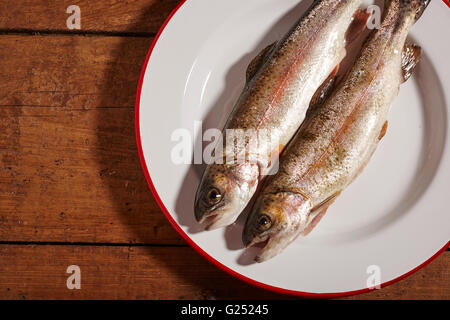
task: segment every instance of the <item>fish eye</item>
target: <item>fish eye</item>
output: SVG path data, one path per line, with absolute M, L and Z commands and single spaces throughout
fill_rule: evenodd
M 258 228 L 262 231 L 264 231 L 270 229 L 272 226 L 272 220 L 268 215 L 264 214 L 265 215 L 260 216 L 258 220 Z
M 214 205 L 218 203 L 222 200 L 222 196 L 220 192 L 217 188 L 211 188 L 207 193 L 205 199 L 204 199 L 206 204 L 210 206 Z

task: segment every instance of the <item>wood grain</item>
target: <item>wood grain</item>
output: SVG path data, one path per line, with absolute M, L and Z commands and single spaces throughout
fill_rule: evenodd
M 79 5 L 81 12 L 81 32 L 91 31 L 145 33 L 156 33 L 165 19 L 176 6 L 180 0 L 106 0 L 102 1 L 80 0 L 23 0 L 19 1 L 7 0 L 0 1 L 0 11 L 1 15 L 0 24 L 0 28 L 3 32 L 8 31 L 52 31 L 57 32 L 61 30 L 69 31 L 66 25 L 66 21 L 70 15 L 66 13 L 66 9 L 71 5 Z
M 134 135 L 134 99 L 141 67 L 153 36 L 179 0 L 112 0 L 100 1 L 78 0 L 28 0 L 20 1 L 2 0 L 0 4 L 0 67 L 2 78 L 0 85 L 0 295 L 0 299 L 207 299 L 234 298 L 258 299 L 291 298 L 252 287 L 222 272 L 185 245 L 163 216 L 149 192 L 138 161 Z M 445 252 L 442 256 L 412 276 L 384 289 L 348 299 L 450 299 L 450 252 Z M 82 289 L 73 291 L 66 288 L 66 267 L 74 263 L 82 268 Z M 68 31 L 66 27 L 66 7 L 73 4 L 81 7 L 82 30 Z M 15 245 L 20 242 L 38 245 Z
M 61 110 L 57 107 L 10 107 L 5 109 L 0 108 L 1 130 L 9 132 L 0 141 L 2 147 L 6 145 L 7 151 L 3 153 L 0 171 L 0 241 L 102 242 L 107 243 L 183 243 L 164 217 L 152 197 L 141 170 L 135 147 L 133 121 L 133 109 L 101 109 L 85 111 L 69 111 Z
M 144 60 L 153 38 L 85 36 L 54 36 L 50 35 L 38 36 L 3 35 L 0 39 L 0 68 L 3 78 L 0 84 L 0 106 L 5 107 L 12 106 L 21 107 L 26 106 L 57 107 L 62 110 L 73 109 L 85 110 L 100 108 L 134 108 L 135 96 L 139 76 Z
M 1 162 L 0 173 L 0 241 L 93 242 L 118 243 L 151 243 L 184 244 L 161 213 L 152 197 L 143 175 L 138 158 L 134 134 L 134 99 L 141 67 L 151 40 L 146 38 L 39 36 L 26 37 L 16 36 L 1 36 L 0 69 L 6 71 L 0 88 L 0 129 L 2 133 L 0 137 Z
M 232 277 L 208 263 L 190 248 L 107 247 L 89 246 L 25 246 L 9 245 L 0 247 L 0 296 L 7 299 L 281 299 L 292 298 L 292 297 L 273 293 L 251 286 Z M 362 295 L 345 299 L 449 299 L 450 273 L 448 266 L 450 262 L 450 253 L 445 253 L 424 270 L 420 271 L 403 281 L 383 289 Z M 69 265 L 78 265 L 81 269 L 81 290 L 68 290 L 66 286 L 66 270 Z

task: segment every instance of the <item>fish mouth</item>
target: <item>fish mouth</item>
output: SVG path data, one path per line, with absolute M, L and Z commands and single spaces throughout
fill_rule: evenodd
M 246 246 L 247 248 L 251 247 L 255 247 L 260 248 L 259 252 L 257 254 L 254 258 L 254 262 L 261 263 L 271 258 L 271 254 L 269 258 L 268 254 L 268 249 L 270 252 L 269 245 L 270 241 L 271 243 L 271 238 L 272 237 L 268 236 L 262 239 L 255 238 Z
M 196 206 L 194 210 L 195 211 L 194 214 L 196 219 L 198 223 L 202 224 L 207 221 L 207 220 L 216 216 L 220 213 L 216 212 L 217 210 L 218 209 L 224 206 L 224 204 L 220 204 L 211 208 L 206 211 L 202 210 L 198 207 Z
M 219 205 L 213 209 L 209 212 L 204 214 L 196 214 L 196 216 L 198 223 L 205 225 L 205 230 L 210 231 L 221 228 L 225 227 L 235 222 L 235 216 L 230 212 L 217 212 L 217 210 L 225 205 Z
M 275 238 L 268 236 L 267 238 L 262 241 L 256 243 L 256 246 L 261 247 L 261 249 L 257 254 L 254 259 L 255 262 L 260 263 L 264 262 L 272 258 L 278 254 L 279 252 L 278 250 L 274 250 L 273 243 L 273 242 Z
M 261 250 L 265 250 L 264 249 L 268 244 L 270 240 L 270 235 L 267 235 L 263 237 L 262 238 L 257 236 L 252 238 L 253 239 L 245 239 L 243 240 L 245 248 L 256 247 L 261 248 Z
M 216 229 L 223 228 L 232 224 L 235 222 L 235 218 L 232 214 L 222 213 L 216 213 L 206 218 L 205 223 L 206 227 L 204 228 L 208 231 L 211 231 Z
M 208 219 L 212 218 L 216 215 L 218 214 L 208 214 L 210 215 L 205 215 L 197 216 L 196 214 L 196 219 L 199 224 L 201 224 L 205 223 Z
M 289 244 L 282 236 L 281 238 L 276 234 L 274 235 L 267 235 L 263 237 L 255 237 L 247 242 L 246 244 L 244 240 L 244 245 L 248 248 L 254 246 L 260 249 L 254 259 L 255 262 L 260 263 L 264 262 L 271 259 L 281 253 L 285 247 Z

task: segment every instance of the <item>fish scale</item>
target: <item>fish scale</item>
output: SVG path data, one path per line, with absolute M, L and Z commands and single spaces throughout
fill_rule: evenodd
M 224 142 L 230 130 L 252 130 L 250 134 L 255 135 L 265 129 L 270 139 L 264 147 L 258 146 L 253 152 L 248 152 L 251 139 L 233 148 L 223 148 L 223 152 L 218 155 L 225 164 L 213 163 L 206 168 L 196 195 L 195 206 L 195 217 L 200 222 L 208 221 L 208 228 L 212 229 L 225 226 L 234 222 L 249 202 L 256 191 L 260 181 L 272 168 L 264 166 L 268 158 L 288 144 L 302 123 L 314 94 L 344 57 L 347 32 L 353 20 L 353 17 L 363 0 L 316 0 L 307 12 L 279 42 L 268 47 L 252 61 L 247 72 L 247 83 L 234 108 L 223 130 Z M 249 160 L 242 163 L 226 163 L 225 159 L 236 159 L 238 154 L 249 154 Z
M 421 15 L 428 4 L 429 0 L 392 0 L 387 2 L 382 24 L 378 30 L 373 31 L 365 43 L 355 63 L 349 72 L 322 104 L 313 107 L 299 131 L 290 143 L 282 156 L 279 172 L 267 182 L 259 194 L 254 207 L 247 220 L 243 235 L 244 242 L 248 245 L 268 240 L 267 244 L 256 257 L 257 261 L 264 261 L 276 255 L 303 232 L 308 233 L 315 226 L 331 204 L 346 187 L 355 180 L 370 160 L 387 129 L 387 119 L 390 106 L 398 94 L 401 83 L 407 80 L 420 56 L 420 47 L 406 43 L 409 30 Z M 291 202 L 299 204 L 296 208 L 292 209 Z M 260 221 L 266 226 L 270 224 L 270 228 L 262 228 Z

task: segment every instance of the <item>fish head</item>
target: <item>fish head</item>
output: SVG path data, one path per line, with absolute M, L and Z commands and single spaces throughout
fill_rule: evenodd
M 256 190 L 259 179 L 259 165 L 252 163 L 247 162 L 240 164 L 212 164 L 206 169 L 196 195 L 194 211 L 196 220 L 200 223 L 205 223 L 207 231 L 227 226 L 235 222 L 239 215 L 246 207 Z
M 264 243 L 264 246 L 255 258 L 255 262 L 263 262 L 277 255 L 287 247 L 291 242 L 297 238 L 306 227 L 311 209 L 311 201 L 301 194 L 289 192 L 278 192 L 280 193 L 263 194 L 256 202 L 246 222 L 243 233 L 243 243 L 247 247 L 260 243 Z

